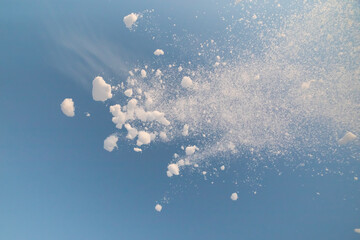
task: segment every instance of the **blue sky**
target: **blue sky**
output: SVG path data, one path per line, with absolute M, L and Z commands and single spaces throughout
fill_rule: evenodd
M 199 33 L 193 39 L 204 41 L 219 33 L 223 24 L 214 19 L 215 14 L 238 11 L 225 9 L 225 3 L 213 1 L 184 1 L 180 2 L 140 1 L 129 2 L 121 1 L 61 1 L 1 1 L 0 6 L 0 105 L 2 109 L 0 131 L 0 239 L 14 240 L 31 239 L 197 239 L 358 239 L 359 235 L 353 230 L 360 227 L 360 200 L 359 181 L 354 180 L 360 168 L 359 160 L 351 157 L 348 149 L 341 148 L 335 152 L 320 150 L 324 162 L 310 166 L 305 170 L 297 168 L 297 157 L 293 155 L 294 163 L 287 163 L 288 156 L 277 157 L 278 165 L 269 169 L 261 167 L 250 170 L 243 165 L 247 163 L 246 153 L 233 156 L 225 161 L 227 169 L 216 177 L 206 179 L 195 171 L 184 171 L 180 177 L 167 178 L 166 171 L 173 155 L 188 140 L 166 143 L 155 143 L 140 154 L 133 151 L 133 144 L 123 138 L 119 139 L 117 151 L 109 153 L 103 149 L 103 140 L 116 131 L 107 107 L 120 101 L 121 97 L 111 99 L 105 103 L 93 101 L 91 91 L 93 78 L 100 74 L 111 84 L 126 80 L 127 71 L 138 65 L 149 63 L 162 66 L 166 60 L 204 62 L 180 54 L 192 50 L 187 47 L 193 38 L 172 45 L 166 35 L 173 32 L 168 21 L 172 21 L 185 30 L 178 33 Z M 122 22 L 123 17 L 132 12 L 142 12 L 148 9 L 155 9 L 154 13 L 145 14 L 135 31 L 129 31 Z M 67 96 L 75 101 L 76 113 L 75 118 L 68 118 L 60 111 L 60 104 Z M 163 61 L 154 60 L 152 52 L 163 45 L 168 53 Z M 218 168 L 224 162 L 213 161 L 203 169 L 208 171 L 214 167 Z M 94 64 L 91 54 L 95 49 L 103 53 L 109 50 L 112 54 L 95 56 Z M 160 214 L 154 210 L 154 205 L 159 202 L 164 206 Z M 357 141 L 350 152 L 358 157 L 359 150 Z M 239 197 L 238 201 L 230 201 L 230 194 L 237 191 Z M 334 155 L 346 159 L 338 162 L 326 159 Z M 201 16 L 198 24 L 194 24 L 190 17 Z M 325 167 L 331 168 L 333 173 L 323 175 Z M 150 41 L 155 34 L 159 41 Z M 86 117 L 84 112 L 90 112 L 92 117 Z M 145 30 L 150 26 L 157 26 L 152 30 Z M 161 200 L 168 197 L 168 203 Z

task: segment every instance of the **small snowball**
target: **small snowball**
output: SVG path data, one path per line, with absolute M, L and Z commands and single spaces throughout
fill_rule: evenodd
M 223 165 L 219 168 L 223 171 L 225 170 L 225 166 Z

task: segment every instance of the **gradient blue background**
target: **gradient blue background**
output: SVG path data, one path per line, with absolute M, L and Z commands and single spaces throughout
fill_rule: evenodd
M 141 154 L 134 153 L 129 145 L 121 140 L 118 144 L 120 150 L 110 153 L 103 150 L 103 140 L 115 131 L 108 108 L 104 104 L 92 101 L 91 82 L 95 75 L 102 74 L 114 80 L 125 80 L 125 71 L 114 72 L 109 70 L 129 66 L 141 60 L 152 61 L 152 51 L 160 44 L 148 40 L 152 38 L 142 31 L 128 32 L 121 19 L 127 14 L 154 8 L 157 14 L 165 19 L 170 16 L 182 27 L 196 31 L 201 30 L 205 39 L 213 33 L 211 26 L 217 27 L 213 16 L 221 4 L 211 1 L 13 1 L 2 0 L 0 4 L 0 214 L 0 240 L 85 239 L 254 239 L 359 239 L 359 235 L 352 230 L 360 227 L 360 194 L 359 181 L 354 181 L 351 171 L 359 169 L 359 163 L 355 161 L 343 166 L 345 176 L 335 175 L 316 176 L 316 172 L 305 172 L 288 167 L 279 166 L 283 174 L 279 176 L 277 172 L 269 170 L 262 175 L 261 188 L 234 182 L 237 177 L 241 178 L 242 172 L 233 173 L 241 159 L 234 160 L 233 166 L 215 180 L 214 184 L 197 174 L 187 174 L 183 177 L 169 179 L 164 172 L 176 146 L 160 144 L 155 145 Z M 65 41 L 67 31 L 81 30 L 85 36 L 99 35 L 111 40 L 124 63 L 116 63 L 109 67 L 99 61 L 89 68 L 76 54 L 62 49 L 58 42 Z M 60 110 L 60 103 L 66 97 L 74 98 L 77 116 L 68 119 Z M 170 198 L 169 204 L 164 204 L 162 213 L 155 212 L 154 206 L 165 194 Z M 190 18 L 205 11 L 198 24 L 194 25 Z M 234 190 L 238 192 L 240 200 L 233 202 L 229 197 Z M 79 75 L 66 74 L 71 67 Z M 85 118 L 84 112 L 91 112 L 91 118 Z

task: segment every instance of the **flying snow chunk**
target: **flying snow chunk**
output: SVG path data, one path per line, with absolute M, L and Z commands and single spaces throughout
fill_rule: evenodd
M 144 144 L 150 144 L 151 140 L 151 135 L 148 133 L 144 131 L 140 131 L 138 134 L 138 136 L 137 145 L 140 146 Z
M 136 152 L 142 152 L 142 149 L 134 147 L 136 148 L 132 149 Z
M 124 127 L 127 129 L 128 133 L 126 137 L 131 140 L 135 138 L 138 134 L 138 132 L 136 128 L 131 127 L 131 125 L 127 123 L 126 125 L 125 123 Z
M 125 124 L 126 120 L 126 113 L 122 112 L 121 110 L 121 106 L 118 104 L 114 105 L 109 107 L 110 111 L 111 112 L 113 116 L 112 120 L 115 125 L 116 123 L 116 127 L 120 129 L 122 128 L 123 124 Z
M 183 126 L 182 135 L 184 136 L 188 136 L 189 132 L 188 134 L 189 126 L 190 125 L 186 124 Z
M 225 170 L 225 166 L 223 165 L 219 168 L 223 171 Z
M 141 71 L 141 76 L 142 78 L 146 78 L 147 74 L 145 70 L 143 68 Z
M 108 137 L 104 140 L 104 149 L 110 152 L 112 152 L 116 146 L 117 149 L 117 145 L 118 137 L 114 136 L 116 135 L 112 135 Z
M 179 175 L 179 169 L 178 165 L 173 163 L 174 164 L 170 164 L 168 165 L 168 169 L 167 173 L 168 177 L 170 177 L 174 175 Z
M 93 84 L 92 93 L 93 99 L 96 101 L 105 101 L 108 99 L 112 98 L 111 87 L 111 85 L 106 83 L 102 77 L 99 76 L 95 78 L 92 83 Z
M 192 87 L 193 83 L 190 77 L 186 76 L 184 77 L 183 78 L 181 82 L 181 86 L 184 88 L 188 88 Z
M 160 135 L 161 140 L 166 141 L 168 140 L 166 132 L 160 132 L 159 137 Z
M 160 204 L 156 204 L 155 209 L 157 212 L 161 212 L 162 208 L 162 206 Z
M 164 51 L 160 49 L 158 49 L 154 51 L 154 55 L 158 56 L 163 55 L 164 55 Z
M 131 97 L 133 93 L 133 91 L 130 87 L 130 89 L 127 89 L 124 93 L 127 97 Z
M 231 200 L 235 201 L 239 198 L 238 197 L 237 193 L 232 193 L 230 197 L 231 199 Z
M 128 15 L 123 18 L 123 21 L 128 29 L 131 29 L 132 27 L 138 19 L 139 15 L 140 14 L 132 13 Z
M 187 156 L 192 155 L 194 154 L 197 149 L 198 151 L 198 148 L 194 145 L 195 146 L 190 146 L 186 147 L 185 151 L 186 155 L 189 155 Z
M 344 145 L 356 139 L 357 137 L 356 135 L 350 132 L 348 132 L 337 142 L 341 145 Z
M 69 117 L 74 117 L 75 113 L 75 109 L 73 100 L 70 98 L 65 98 L 61 104 L 61 109 L 64 114 L 65 115 Z
M 360 228 L 356 228 L 355 230 L 354 228 L 354 232 L 360 234 Z

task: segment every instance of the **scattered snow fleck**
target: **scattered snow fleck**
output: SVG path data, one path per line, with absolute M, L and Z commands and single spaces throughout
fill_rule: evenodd
M 354 228 L 354 232 L 360 234 L 360 228 L 356 228 L 355 230 Z
M 219 168 L 223 171 L 225 170 L 225 166 L 223 165 Z
M 160 204 L 156 204 L 155 209 L 157 212 L 161 212 L 162 208 L 162 206 Z
M 104 149 L 110 152 L 112 152 L 114 148 L 117 148 L 117 145 L 118 137 L 114 135 L 111 135 L 105 139 L 104 142 Z
M 102 77 L 98 76 L 93 80 L 92 85 L 93 85 L 92 92 L 93 99 L 96 101 L 105 101 L 108 99 L 112 98 L 111 87 L 111 85 L 106 83 Z
M 358 177 L 354 177 L 354 180 L 357 181 L 358 179 Z
M 73 100 L 70 98 L 65 98 L 61 104 L 60 107 L 61 105 L 61 109 L 63 113 L 63 114 L 69 117 L 74 117 L 75 115 L 75 109 Z
M 86 112 L 85 115 L 86 117 L 90 117 L 92 115 L 88 112 Z
M 231 200 L 235 201 L 239 198 L 238 197 L 237 193 L 232 193 L 230 197 L 231 199 Z
M 163 55 L 164 55 L 164 51 L 160 49 L 158 49 L 154 51 L 154 55 L 158 56 Z
M 180 72 L 184 69 L 180 66 L 178 68 L 179 73 Z

